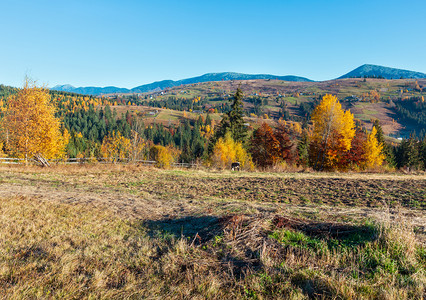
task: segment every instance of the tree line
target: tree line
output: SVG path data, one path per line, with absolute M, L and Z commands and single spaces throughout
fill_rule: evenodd
M 303 108 L 310 114 L 309 122 L 305 122 L 303 129 L 298 123 L 281 120 L 278 125 L 263 123 L 252 126 L 244 121 L 243 94 L 239 88 L 228 103 L 229 108 L 218 125 L 214 123 L 208 114 L 205 118 L 201 116 L 196 120 L 186 120 L 177 125 L 145 124 L 140 117 L 129 112 L 118 115 L 106 99 L 57 93 L 51 93 L 46 89 L 39 87 L 28 81 L 21 90 L 0 89 L 7 99 L 2 106 L 0 147 L 2 155 L 27 158 L 39 153 L 47 158 L 70 157 L 104 157 L 111 160 L 126 159 L 134 161 L 148 159 L 158 161 L 161 166 L 167 166 L 174 162 L 198 162 L 220 168 L 228 168 L 232 162 L 239 162 L 243 168 L 247 169 L 294 165 L 305 167 L 311 167 L 316 170 L 354 170 L 377 169 L 385 167 L 394 168 L 426 169 L 426 140 L 420 140 L 413 136 L 397 145 L 387 144 L 379 122 L 375 122 L 372 130 L 368 132 L 356 125 L 351 112 L 343 110 L 337 98 L 327 94 L 316 102 L 316 106 Z M 404 107 L 423 107 L 421 99 L 413 99 L 404 102 Z

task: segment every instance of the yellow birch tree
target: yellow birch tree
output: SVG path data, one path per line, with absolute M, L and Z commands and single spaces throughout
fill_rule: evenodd
M 338 168 L 339 164 L 339 155 L 350 150 L 352 140 L 355 135 L 355 126 L 352 113 L 343 110 L 336 96 L 328 94 L 323 97 L 323 98 L 319 105 L 314 110 L 311 116 L 313 124 L 313 131 L 310 137 L 311 143 L 310 155 L 315 169 L 321 170 L 324 168 Z
M 154 159 L 156 162 L 156 166 L 162 168 L 169 168 L 172 164 L 177 158 L 180 153 L 177 150 L 170 146 L 167 147 L 159 145 L 155 145 L 151 147 L 150 152 L 151 159 Z
M 119 160 L 124 160 L 129 158 L 131 154 L 132 146 L 131 140 L 122 136 L 120 132 L 115 132 L 115 131 L 103 139 L 101 147 L 101 153 L 103 157 L 113 162 L 117 162 Z
M 382 153 L 383 147 L 383 145 L 379 143 L 376 137 L 377 131 L 375 126 L 374 125 L 370 134 L 369 134 L 365 143 L 365 154 L 366 168 L 368 169 L 376 167 L 381 166 L 383 162 L 385 157 Z
M 212 156 L 211 158 L 213 163 L 216 167 L 223 168 L 230 167 L 233 162 L 240 162 L 242 168 L 254 169 L 254 165 L 251 158 L 251 157 L 243 147 L 241 142 L 235 142 L 232 138 L 230 133 L 228 131 L 224 138 L 219 138 L 214 147 Z
M 48 90 L 44 88 L 38 87 L 32 82 L 26 79 L 24 86 L 18 93 L 9 97 L 7 103 L 7 108 L 2 122 L 6 143 L 6 147 L 9 151 L 11 155 L 27 159 L 37 154 L 41 155 L 48 159 L 63 156 L 65 152 L 65 147 L 68 142 L 69 136 L 66 132 L 65 135 L 61 134 L 61 123 L 59 119 L 55 117 L 55 107 L 51 102 Z

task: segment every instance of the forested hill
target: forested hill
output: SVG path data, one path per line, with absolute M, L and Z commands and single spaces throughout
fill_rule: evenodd
M 70 85 L 57 85 L 51 89 L 54 90 L 70 92 L 82 94 L 93 95 L 120 93 L 141 93 L 162 90 L 168 88 L 182 85 L 215 81 L 247 80 L 264 79 L 276 79 L 285 81 L 300 82 L 309 82 L 313 80 L 302 77 L 288 75 L 290 76 L 281 76 L 266 74 L 247 74 L 228 72 L 222 73 L 209 73 L 201 76 L 184 79 L 176 81 L 170 80 L 165 80 L 143 85 L 130 89 L 114 87 L 79 87 L 77 88 Z
M 406 70 L 375 65 L 368 64 L 364 64 L 348 73 L 338 78 L 338 79 L 351 78 L 360 78 L 364 77 L 371 78 L 396 79 L 421 79 L 426 78 L 426 74 L 423 73 Z

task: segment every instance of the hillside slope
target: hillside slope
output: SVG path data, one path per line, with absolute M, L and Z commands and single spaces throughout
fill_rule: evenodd
M 214 111 L 219 114 L 227 111 L 231 99 L 237 88 L 241 88 L 244 94 L 244 105 L 247 116 L 253 115 L 264 118 L 265 114 L 271 119 L 283 119 L 301 122 L 308 116 L 317 101 L 325 94 L 332 94 L 337 96 L 345 109 L 350 109 L 365 128 L 371 129 L 374 120 L 379 118 L 385 134 L 397 137 L 406 137 L 415 132 L 419 134 L 426 130 L 421 120 L 425 110 L 420 105 L 416 110 L 410 109 L 417 121 L 409 121 L 406 116 L 397 110 L 397 106 L 404 103 L 407 105 L 417 103 L 421 97 L 426 97 L 426 79 L 412 80 L 414 79 L 395 80 L 350 78 L 319 82 L 291 82 L 276 80 L 221 81 L 192 84 L 171 88 L 161 92 L 152 92 L 144 94 L 112 95 L 108 96 L 112 102 L 117 102 L 122 105 L 133 102 L 132 110 L 139 106 L 143 112 L 147 110 L 141 106 L 147 106 L 160 112 L 163 107 L 167 110 L 154 119 L 166 125 L 174 120 L 181 119 L 183 111 Z M 121 105 L 119 113 L 125 113 L 127 108 Z M 202 99 L 194 104 L 193 100 L 197 98 Z M 255 117 L 252 122 L 257 122 Z

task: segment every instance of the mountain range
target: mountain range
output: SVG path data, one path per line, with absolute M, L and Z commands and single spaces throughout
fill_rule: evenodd
M 168 88 L 182 85 L 206 82 L 227 80 L 225 81 L 234 80 L 244 80 L 267 79 L 275 79 L 287 81 L 306 82 L 313 81 L 306 78 L 295 76 L 280 76 L 265 74 L 254 74 L 256 75 L 228 72 L 224 72 L 222 73 L 209 73 L 201 76 L 184 79 L 176 81 L 168 80 L 159 81 L 135 87 L 131 89 L 121 88 L 111 86 L 107 87 L 80 87 L 76 88 L 71 85 L 57 85 L 51 89 L 54 90 L 91 95 L 96 95 L 118 93 L 140 93 L 156 91 L 160 91 Z
M 149 84 L 141 85 L 131 89 L 121 88 L 112 86 L 104 87 L 79 87 L 77 88 L 71 85 L 57 85 L 50 89 L 61 91 L 90 95 L 96 95 L 120 93 L 140 93 L 156 91 L 160 91 L 168 88 L 182 85 L 214 81 L 244 80 L 267 79 L 272 79 L 297 82 L 309 82 L 314 81 L 304 77 L 288 75 L 289 76 L 279 76 L 267 74 L 247 74 L 228 72 L 222 73 L 209 73 L 201 76 L 184 79 L 176 81 L 170 80 L 157 81 Z M 411 71 L 375 65 L 365 64 L 338 78 L 339 79 L 358 77 L 381 77 L 387 79 L 413 78 L 417 79 L 426 78 L 426 74 L 418 72 Z

